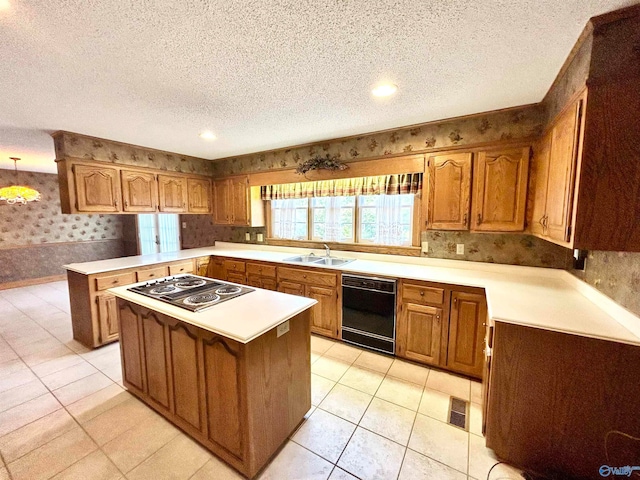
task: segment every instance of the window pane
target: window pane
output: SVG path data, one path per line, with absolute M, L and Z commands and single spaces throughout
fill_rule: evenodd
M 359 197 L 360 221 L 359 227 L 360 241 L 384 245 L 412 245 L 412 228 L 414 195 L 371 195 Z
M 275 200 L 271 202 L 272 216 L 272 233 L 275 238 L 280 238 L 304 240 L 308 239 L 307 227 L 307 223 L 309 199 L 304 198 L 302 199 L 297 199 Z

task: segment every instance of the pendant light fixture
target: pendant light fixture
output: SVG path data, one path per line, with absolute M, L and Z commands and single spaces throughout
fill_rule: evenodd
M 42 198 L 40 192 L 28 186 L 16 185 L 13 185 L 0 188 L 0 201 L 3 200 L 12 205 L 17 203 L 22 204 L 33 201 L 38 201 Z M 18 172 L 17 167 L 17 162 L 21 158 L 14 157 L 10 157 L 14 162 L 16 181 Z

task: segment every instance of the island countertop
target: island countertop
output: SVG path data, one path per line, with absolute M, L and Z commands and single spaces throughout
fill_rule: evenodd
M 108 291 L 118 297 L 190 324 L 245 344 L 307 309 L 316 304 L 316 300 L 253 287 L 254 291 L 234 298 L 198 312 L 194 312 L 127 290 L 132 287 L 147 282 L 140 283 L 113 288 Z
M 64 266 L 68 269 L 85 274 L 91 274 L 176 260 L 211 255 L 277 263 L 290 266 L 333 269 L 346 273 L 384 276 L 484 288 L 487 295 L 489 315 L 492 320 L 636 345 L 640 345 L 640 319 L 594 288 L 563 270 L 415 257 L 347 252 L 333 252 L 337 256 L 356 260 L 338 267 L 303 265 L 287 261 L 289 257 L 313 251 L 318 255 L 324 255 L 324 250 L 217 242 L 215 246 L 184 250 L 172 253 L 120 258 Z

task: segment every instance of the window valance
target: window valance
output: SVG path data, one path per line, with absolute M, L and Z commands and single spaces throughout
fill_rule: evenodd
M 261 199 L 266 200 L 273 200 L 320 197 L 375 195 L 384 194 L 388 195 L 407 194 L 417 194 L 422 190 L 423 173 L 411 173 L 409 174 L 399 174 L 341 179 L 271 185 L 261 186 Z

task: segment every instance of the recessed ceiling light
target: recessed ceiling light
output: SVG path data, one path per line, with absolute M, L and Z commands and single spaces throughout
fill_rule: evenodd
M 3 10 L 8 10 L 11 6 L 9 0 L 0 0 L 0 11 Z
M 217 137 L 216 136 L 213 132 L 206 130 L 208 131 L 204 131 L 199 134 L 200 138 L 210 141 L 216 140 Z
M 382 84 L 373 89 L 372 92 L 373 95 L 379 97 L 384 97 L 392 95 L 397 91 L 397 85 L 388 83 L 390 84 Z

